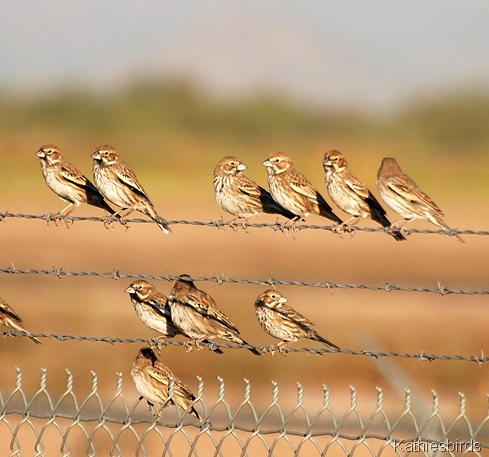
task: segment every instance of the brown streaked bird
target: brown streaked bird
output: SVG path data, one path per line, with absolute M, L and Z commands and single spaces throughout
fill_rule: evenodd
M 160 293 L 154 285 L 147 281 L 141 279 L 130 284 L 125 290 L 129 295 L 137 315 L 146 326 L 162 334 L 155 339 L 157 343 L 160 338 L 164 339 L 171 338 L 181 333 L 173 323 L 171 315 L 171 310 L 167 302 L 167 298 L 164 294 Z M 211 349 L 220 355 L 224 352 L 218 348 Z M 207 344 L 211 344 L 207 341 L 202 341 Z
M 235 325 L 218 309 L 216 303 L 209 295 L 195 286 L 189 275 L 184 274 L 179 276 L 172 289 L 168 298 L 168 302 L 171 309 L 172 317 L 174 324 L 182 333 L 195 342 L 198 347 L 201 342 L 207 339 L 211 340 L 217 337 L 229 341 L 237 343 L 245 347 L 251 352 L 256 355 L 262 355 L 259 351 L 251 346 L 239 336 L 239 332 Z
M 8 304 L 0 297 L 0 324 L 5 326 L 10 327 L 18 331 L 27 333 L 27 336 L 33 341 L 38 344 L 42 344 L 37 338 L 33 336 L 24 328 L 22 319 L 18 316 Z
M 227 156 L 219 161 L 214 170 L 214 176 L 213 180 L 215 200 L 223 210 L 235 216 L 237 220 L 241 219 L 246 220 L 264 213 L 271 214 L 278 214 L 290 219 L 295 218 L 295 215 L 278 204 L 268 192 L 242 173 L 248 167 L 237 158 L 232 156 Z
M 346 159 L 340 151 L 334 150 L 330 150 L 324 154 L 323 165 L 325 173 L 325 180 L 329 196 L 334 203 L 343 211 L 353 216 L 342 224 L 346 225 L 355 225 L 359 220 L 368 218 L 380 224 L 381 226 L 390 228 L 392 223 L 387 219 L 385 211 L 377 200 L 363 182 L 349 170 Z M 388 233 L 393 236 L 398 242 L 406 239 L 400 231 L 392 231 Z
M 193 405 L 196 399 L 188 387 L 185 386 L 181 380 L 174 376 L 170 369 L 157 359 L 152 349 L 145 347 L 140 350 L 132 366 L 131 375 L 136 388 L 141 396 L 140 399 L 144 398 L 147 402 L 153 414 L 159 419 L 164 408 L 173 404 L 192 415 L 201 420 L 200 416 Z M 172 396 L 170 396 L 171 385 L 173 381 L 173 389 Z
M 423 192 L 410 177 L 403 173 L 395 159 L 387 157 L 383 159 L 377 175 L 377 185 L 380 196 L 389 207 L 404 219 L 400 222 L 394 222 L 393 224 L 400 228 L 412 220 L 419 219 L 428 221 L 445 230 L 450 230 L 449 226 L 441 219 L 444 215 L 441 210 L 428 195 Z M 465 243 L 463 239 L 454 233 L 453 237 L 461 243 Z
M 270 192 L 275 201 L 282 206 L 296 215 L 296 220 L 304 220 L 308 215 L 313 214 L 319 215 L 327 218 L 341 225 L 342 220 L 334 213 L 329 205 L 306 177 L 297 171 L 291 159 L 284 153 L 279 151 L 270 155 L 263 163 L 267 170 Z
M 116 149 L 108 145 L 104 145 L 97 148 L 91 155 L 93 162 L 93 174 L 96 186 L 105 199 L 117 206 L 123 208 L 115 214 L 124 214 L 124 219 L 132 212 L 136 210 L 150 217 L 164 233 L 169 234 L 171 230 L 166 220 L 159 216 L 145 191 L 134 173 L 122 159 Z
M 73 165 L 65 159 L 60 149 L 56 146 L 52 144 L 46 144 L 39 149 L 36 154 L 40 160 L 43 176 L 48 187 L 62 200 L 69 204 L 55 215 L 59 218 L 66 210 L 65 219 L 79 206 L 84 203 L 106 210 L 109 214 L 114 215 L 115 211 L 109 206 L 95 186 Z
M 276 346 L 282 354 L 286 355 L 285 346 L 295 342 L 302 338 L 308 339 L 322 343 L 331 349 L 339 350 L 339 347 L 319 335 L 313 328 L 313 324 L 301 314 L 287 304 L 287 300 L 279 291 L 269 289 L 260 294 L 255 301 L 255 310 L 259 323 L 265 332 L 271 336 L 281 340 Z

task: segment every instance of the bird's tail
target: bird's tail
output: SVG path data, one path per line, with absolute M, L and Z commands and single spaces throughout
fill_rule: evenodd
M 449 226 L 438 216 L 431 215 L 430 220 L 436 225 L 445 230 L 449 231 L 451 230 Z M 454 237 L 457 241 L 463 244 L 465 244 L 465 242 L 461 237 L 456 234 L 450 234 L 448 235 Z
M 329 347 L 331 349 L 340 350 L 340 348 L 334 344 L 322 337 L 318 334 L 315 332 L 311 335 L 311 339 L 322 343 Z
M 242 345 L 251 352 L 255 355 L 260 356 L 262 355 L 260 351 L 259 351 L 248 343 L 240 338 L 235 339 L 236 342 Z
M 159 216 L 157 216 L 153 218 L 153 219 L 157 225 L 165 234 L 169 234 L 172 233 L 172 232 L 166 220 L 163 218 Z
M 402 234 L 400 229 L 393 227 L 391 223 L 383 213 L 379 211 L 372 210 L 372 219 L 377 222 L 385 228 L 389 228 L 390 229 L 388 233 L 397 241 L 401 241 L 406 240 L 405 236 Z

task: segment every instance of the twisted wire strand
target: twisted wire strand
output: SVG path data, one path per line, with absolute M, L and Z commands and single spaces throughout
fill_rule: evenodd
M 274 231 L 290 232 L 297 232 L 303 230 L 317 230 L 330 231 L 340 235 L 343 233 L 366 232 L 370 233 L 375 232 L 391 233 L 390 227 L 370 227 L 354 226 L 343 228 L 333 225 L 297 224 L 292 225 L 277 221 L 273 223 L 252 223 L 248 222 L 238 223 L 234 223 L 230 221 L 225 221 L 221 218 L 220 220 L 203 221 L 187 220 L 183 219 L 179 220 L 172 220 L 168 221 L 168 225 L 187 225 L 211 227 L 219 229 L 223 229 L 227 227 L 236 228 L 250 229 L 268 228 Z M 451 229 L 447 230 L 433 229 L 402 228 L 402 232 L 407 235 L 414 234 L 433 234 L 453 236 L 456 235 L 472 235 L 485 236 L 489 235 L 489 231 L 479 230 L 467 230 Z M 63 217 L 59 218 L 54 213 L 47 213 L 39 215 L 16 213 L 11 213 L 7 211 L 0 214 L 0 222 L 10 218 L 16 218 L 32 220 L 42 220 L 49 224 L 63 221 Z M 108 226 L 117 221 L 113 218 L 99 217 L 70 216 L 67 220 L 71 223 L 78 222 L 101 222 Z M 125 220 L 124 226 L 130 223 L 155 223 L 148 219 L 134 218 Z
M 201 276 L 191 277 L 192 281 L 197 282 L 209 282 L 254 285 L 260 285 L 273 287 L 282 285 L 291 286 L 316 287 L 330 289 L 354 289 L 374 291 L 392 292 L 396 291 L 439 294 L 443 296 L 452 294 L 465 295 L 489 295 L 489 290 L 483 289 L 473 289 L 451 288 L 439 283 L 434 287 L 404 286 L 387 282 L 383 285 L 361 284 L 349 284 L 330 282 L 299 281 L 283 280 L 271 278 L 263 279 L 235 278 L 230 278 L 223 275 L 215 276 Z M 136 279 L 159 280 L 170 282 L 177 280 L 179 276 L 174 274 L 160 275 L 155 275 L 139 273 L 127 273 L 116 270 L 110 272 L 88 271 L 68 271 L 61 267 L 54 267 L 51 269 L 19 269 L 12 265 L 5 268 L 0 268 L 0 273 L 7 274 L 45 275 L 54 276 L 59 278 L 68 277 L 97 277 L 105 279 L 117 280 L 122 279 Z
M 489 357 L 486 357 L 482 350 L 480 355 L 448 355 L 429 353 L 425 351 L 421 351 L 418 353 L 409 353 L 386 351 L 354 350 L 350 349 L 306 348 L 290 348 L 283 348 L 288 353 L 304 353 L 321 355 L 335 353 L 356 356 L 363 356 L 376 358 L 395 357 L 411 359 L 415 359 L 419 361 L 433 361 L 437 360 L 446 361 L 460 361 L 475 362 L 481 366 L 483 364 L 489 361 Z M 24 337 L 33 336 L 37 338 L 54 339 L 60 341 L 81 341 L 98 343 L 101 342 L 112 344 L 125 344 L 138 343 L 149 344 L 150 340 L 142 338 L 123 338 L 108 336 L 101 337 L 81 335 L 34 333 L 21 332 L 13 330 L 6 331 L 0 329 L 0 335 L 15 337 Z M 210 350 L 215 348 L 232 349 L 242 349 L 253 348 L 266 353 L 274 350 L 274 346 L 267 344 L 259 346 L 249 345 L 233 345 L 225 343 L 212 342 L 206 345 L 201 343 L 201 346 L 208 346 Z M 164 340 L 159 342 L 159 348 L 169 345 L 176 346 L 186 346 L 185 342 L 179 341 Z

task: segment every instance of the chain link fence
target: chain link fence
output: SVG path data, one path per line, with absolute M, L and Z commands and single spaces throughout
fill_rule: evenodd
M 91 387 L 86 395 L 76 391 L 74 375 L 67 370 L 66 390 L 55 395 L 49 392 L 47 370 L 42 370 L 39 388 L 31 394 L 23 388 L 24 374 L 17 368 L 15 387 L 2 386 L 0 394 L 0 456 L 146 456 L 272 456 L 404 456 L 409 455 L 432 456 L 489 456 L 489 413 L 476 421 L 468 415 L 466 397 L 460 393 L 458 409 L 445 415 L 438 395 L 433 391 L 431 405 L 418 408 L 409 391 L 405 391 L 404 401 L 395 406 L 385 404 L 383 391 L 378 387 L 375 402 L 364 406 L 355 388 L 351 386 L 350 397 L 342 407 L 333 406 L 334 396 L 324 384 L 322 394 L 310 399 L 302 386 L 298 383 L 295 398 L 281 397 L 279 384 L 273 382 L 268 403 L 262 394 L 255 400 L 252 384 L 245 378 L 243 398 L 228 400 L 225 379 L 218 379 L 218 394 L 207 393 L 203 378 L 197 378 L 196 400 L 194 405 L 202 417 L 202 421 L 173 406 L 166 407 L 159 421 L 153 417 L 145 402 L 128 390 L 132 383 L 118 373 L 115 385 L 103 385 L 93 371 Z M 487 398 L 480 398 L 481 402 L 487 403 Z

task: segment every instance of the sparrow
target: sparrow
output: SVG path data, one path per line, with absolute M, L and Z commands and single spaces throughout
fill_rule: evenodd
M 131 375 L 136 388 L 141 396 L 140 399 L 144 398 L 147 402 L 153 414 L 159 419 L 164 408 L 172 404 L 177 406 L 192 415 L 201 420 L 200 416 L 193 405 L 196 398 L 188 388 L 178 378 L 174 376 L 171 370 L 158 360 L 152 349 L 145 347 L 140 350 L 132 366 Z M 173 380 L 173 391 L 170 398 L 170 389 Z
M 123 208 L 115 214 L 120 214 L 126 211 L 123 217 L 126 217 L 135 210 L 140 212 L 150 217 L 164 233 L 169 234 L 171 230 L 166 220 L 159 216 L 149 198 L 134 173 L 120 157 L 118 152 L 112 147 L 108 145 L 104 145 L 97 148 L 91 155 L 93 162 L 93 174 L 96 186 L 105 199 L 117 206 Z
M 22 319 L 18 316 L 8 304 L 0 297 L 0 324 L 9 327 L 11 327 L 18 331 L 27 333 L 27 336 L 33 341 L 38 344 L 42 344 L 37 338 L 33 336 L 24 328 Z
M 354 225 L 361 219 L 369 218 L 378 223 L 384 227 L 391 227 L 391 222 L 386 218 L 386 213 L 378 201 L 369 190 L 362 181 L 349 170 L 346 160 L 341 152 L 336 150 L 330 150 L 324 154 L 323 166 L 325 173 L 325 180 L 328 193 L 332 201 L 343 211 L 353 216 L 343 223 Z M 400 231 L 393 231 L 389 233 L 399 242 L 406 239 Z
M 60 149 L 56 145 L 48 144 L 41 147 L 36 154 L 40 160 L 43 175 L 46 183 L 51 190 L 62 200 L 69 204 L 55 215 L 59 218 L 66 210 L 65 219 L 79 206 L 84 203 L 103 209 L 112 215 L 116 212 L 109 206 L 95 186 L 73 165 L 64 158 Z
M 243 171 L 248 167 L 236 157 L 228 156 L 219 161 L 214 170 L 214 176 L 213 180 L 215 200 L 223 210 L 233 215 L 238 219 L 249 219 L 253 217 L 264 213 L 281 215 L 289 219 L 295 218 L 295 215 L 278 204 L 272 197 L 269 192 L 244 175 Z
M 301 314 L 286 304 L 287 300 L 279 291 L 269 289 L 260 294 L 255 301 L 255 310 L 259 323 L 265 332 L 271 336 L 280 340 L 277 346 L 280 352 L 286 356 L 286 353 L 284 349 L 286 345 L 296 342 L 301 338 L 305 338 L 322 343 L 331 349 L 339 350 L 339 347 L 319 335 L 313 328 L 313 324 Z
M 167 302 L 167 297 L 158 291 L 154 285 L 145 280 L 137 280 L 131 284 L 125 290 L 129 295 L 137 315 L 146 326 L 160 333 L 162 339 L 172 338 L 178 334 L 182 334 L 173 323 L 170 308 Z M 218 348 L 213 348 L 215 353 L 222 354 L 222 350 Z M 210 344 L 206 339 L 204 343 Z
M 394 158 L 384 158 L 379 169 L 377 176 L 377 185 L 380 196 L 389 207 L 404 219 L 401 223 L 395 222 L 399 228 L 411 221 L 415 219 L 425 220 L 430 222 L 445 230 L 450 230 L 449 226 L 442 220 L 443 213 L 430 197 L 421 190 L 412 179 L 402 172 L 397 162 Z M 457 235 L 452 235 L 458 242 L 465 243 L 463 239 Z
M 239 332 L 235 325 L 218 309 L 214 300 L 206 293 L 195 286 L 189 275 L 180 275 L 174 285 L 168 298 L 168 303 L 170 307 L 173 321 L 175 326 L 185 335 L 190 339 L 195 341 L 197 346 L 206 339 L 213 339 L 217 337 L 246 346 L 249 351 L 256 355 L 261 355 L 261 353 L 239 337 Z
M 333 213 L 332 209 L 329 205 L 306 177 L 296 170 L 292 161 L 284 152 L 275 152 L 268 157 L 263 163 L 267 170 L 270 192 L 273 198 L 277 203 L 293 213 L 296 217 L 295 220 L 304 220 L 309 214 L 316 214 L 327 218 L 341 225 L 342 220 Z

